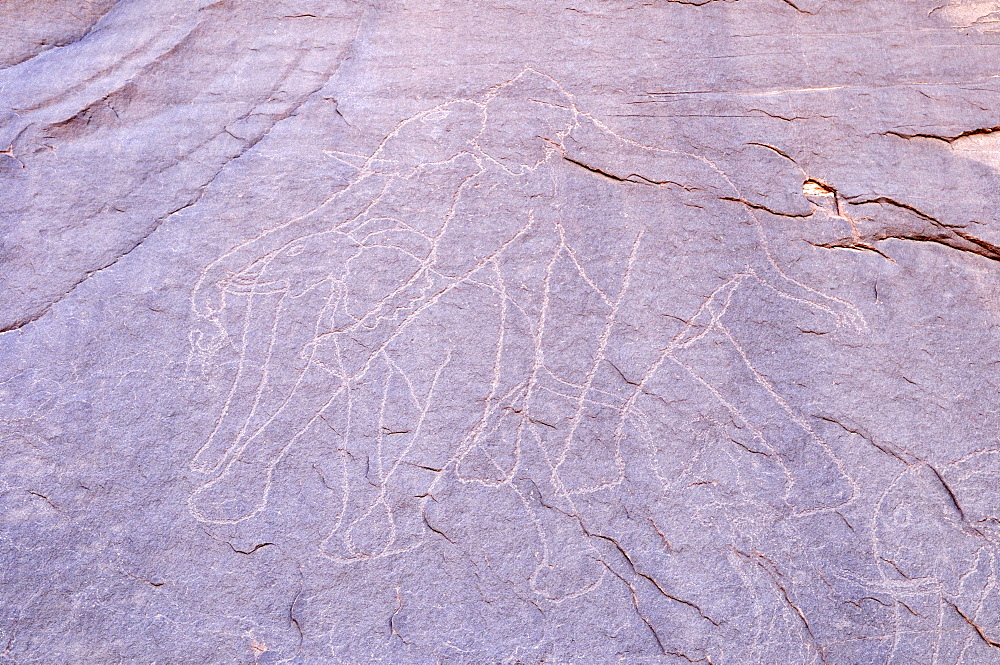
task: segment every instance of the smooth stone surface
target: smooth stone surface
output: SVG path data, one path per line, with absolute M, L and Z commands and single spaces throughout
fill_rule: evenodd
M 652 0 L 372 0 L 118 0 L 16 0 L 0 6 L 6 27 L 0 67 L 0 663 L 594 664 L 973 665 L 1000 663 L 998 334 L 1000 267 L 1000 8 L 986 0 Z

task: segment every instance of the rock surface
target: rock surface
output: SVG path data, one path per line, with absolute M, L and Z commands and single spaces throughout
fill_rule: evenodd
M 1000 483 L 998 318 L 1000 314 L 1000 5 L 988 0 L 371 0 L 10 0 L 0 6 L 7 30 L 0 54 L 0 664 L 229 663 L 868 665 L 1000 663 Z

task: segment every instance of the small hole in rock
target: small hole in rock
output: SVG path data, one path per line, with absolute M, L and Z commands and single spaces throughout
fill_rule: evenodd
M 818 181 L 810 179 L 804 182 L 802 188 L 802 192 L 804 196 L 832 196 L 835 194 L 835 190 Z
M 835 190 L 818 181 L 810 179 L 804 182 L 802 188 L 802 192 L 804 196 L 832 196 L 835 194 Z

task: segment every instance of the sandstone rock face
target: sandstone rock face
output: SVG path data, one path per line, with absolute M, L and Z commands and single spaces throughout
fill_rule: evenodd
M 1000 338 L 1000 5 L 987 0 L 454 0 L 100 0 L 11 1 L 0 5 L 7 29 L 0 66 L 0 663 L 599 664 L 976 665 L 1000 662 Z

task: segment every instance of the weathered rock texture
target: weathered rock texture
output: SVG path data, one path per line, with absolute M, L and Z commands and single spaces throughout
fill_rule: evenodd
M 987 0 L 372 0 L 7 0 L 0 68 L 0 664 L 227 663 L 870 665 L 1000 663 L 1000 486 L 998 317 L 1000 313 L 1000 12 Z

